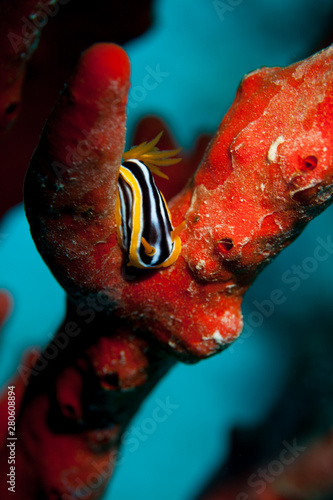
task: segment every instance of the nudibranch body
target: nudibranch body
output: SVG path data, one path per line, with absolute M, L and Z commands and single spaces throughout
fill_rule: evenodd
M 143 143 L 124 153 L 123 157 L 125 161 L 121 166 L 119 174 L 116 207 L 116 219 L 118 240 L 119 244 L 126 254 L 127 258 L 127 265 L 143 269 L 152 268 L 168 267 L 176 261 L 181 251 L 181 241 L 178 235 L 184 226 L 184 222 L 174 229 L 171 220 L 171 216 L 164 197 L 155 184 L 152 172 L 162 177 L 167 178 L 165 174 L 159 170 L 159 166 L 166 166 L 179 162 L 181 158 L 169 158 L 179 152 L 179 149 L 167 151 L 161 151 L 155 146 L 162 134 L 161 132 L 157 137 L 148 143 Z

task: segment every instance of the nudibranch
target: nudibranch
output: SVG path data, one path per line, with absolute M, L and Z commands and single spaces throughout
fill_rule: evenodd
M 172 165 L 179 162 L 182 158 L 170 158 L 179 152 L 181 148 L 172 150 L 160 151 L 156 146 L 162 134 L 162 131 L 150 142 L 144 142 L 132 148 L 123 154 L 124 161 L 120 168 L 119 174 L 115 216 L 116 220 L 118 243 L 126 254 L 127 265 L 142 269 L 168 267 L 176 261 L 181 251 L 181 241 L 179 235 L 184 226 L 184 221 L 174 229 L 171 220 L 171 215 L 163 195 L 156 186 L 152 173 L 164 178 L 168 178 L 158 167 Z

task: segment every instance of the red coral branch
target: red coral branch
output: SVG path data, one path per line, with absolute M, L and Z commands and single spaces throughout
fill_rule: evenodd
M 137 272 L 125 267 L 123 254 L 117 242 L 114 214 L 118 174 L 125 140 L 126 101 L 129 84 L 129 62 L 123 50 L 114 45 L 99 44 L 84 53 L 73 77 L 50 116 L 28 171 L 25 187 L 26 211 L 33 237 L 42 256 L 70 297 L 66 320 L 54 339 L 33 367 L 20 412 L 18 460 L 21 476 L 30 489 L 21 488 L 20 497 L 27 500 L 43 494 L 50 498 L 76 498 L 82 490 L 88 499 L 100 498 L 113 468 L 103 469 L 103 464 L 112 462 L 125 427 L 145 396 L 176 358 L 192 363 L 222 350 L 239 335 L 242 326 L 241 297 L 265 265 L 298 235 L 306 223 L 330 203 L 333 183 L 333 139 L 332 135 L 333 95 L 332 74 L 333 48 L 329 48 L 307 60 L 285 68 L 262 69 L 248 75 L 241 84 L 235 100 L 208 149 L 197 173 L 170 205 L 174 227 L 186 220 L 186 227 L 181 234 L 182 252 L 176 263 L 165 269 Z M 91 487 L 92 463 L 98 464 L 98 488 Z
M 328 49 L 305 61 L 286 68 L 261 69 L 248 75 L 241 84 L 234 103 L 222 123 L 195 177 L 183 192 L 173 201 L 170 208 L 175 227 L 186 219 L 186 229 L 182 232 L 183 250 L 176 264 L 169 269 L 146 274 L 146 279 L 131 280 L 123 271 L 123 257 L 116 240 L 114 209 L 117 169 L 120 163 L 124 137 L 125 115 L 125 96 L 127 89 L 128 67 L 118 80 L 123 93 L 115 102 L 113 90 L 105 86 L 105 72 L 111 59 L 103 55 L 92 69 L 101 64 L 97 74 L 101 79 L 85 80 L 91 59 L 101 48 L 97 45 L 85 55 L 76 76 L 50 118 L 30 167 L 26 184 L 26 208 L 35 241 L 42 255 L 70 296 L 79 298 L 102 291 L 109 296 L 110 310 L 131 320 L 133 327 L 149 329 L 171 354 L 191 362 L 210 355 L 222 349 L 238 336 L 242 328 L 241 307 L 242 296 L 259 272 L 275 255 L 298 235 L 307 222 L 328 205 L 332 189 L 332 130 L 330 126 L 332 114 L 332 49 Z M 78 151 L 83 140 L 88 152 L 84 158 Z M 63 165 L 61 182 L 56 171 L 58 162 Z M 76 94 L 77 81 L 81 86 L 78 98 Z M 74 152 L 71 158 L 65 155 L 68 150 Z

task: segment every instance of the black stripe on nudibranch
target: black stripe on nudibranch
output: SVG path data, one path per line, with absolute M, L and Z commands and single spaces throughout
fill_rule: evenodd
M 147 166 L 139 160 L 133 159 L 125 162 L 121 165 L 118 183 L 119 211 L 121 222 L 118 226 L 118 232 L 121 245 L 127 254 L 128 258 L 128 264 L 137 267 L 147 268 L 152 267 L 160 267 L 164 265 L 170 265 L 178 256 L 179 252 L 177 246 L 172 238 L 173 227 L 165 200 L 156 186 L 151 172 Z M 172 258 L 177 249 L 177 255 Z M 172 262 L 167 263 L 171 257 Z

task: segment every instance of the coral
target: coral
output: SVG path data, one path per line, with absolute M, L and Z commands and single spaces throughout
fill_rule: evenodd
M 25 208 L 35 243 L 45 261 L 69 296 L 67 315 L 56 336 L 34 364 L 26 364 L 30 374 L 20 407 L 17 454 L 18 494 L 22 500 L 44 496 L 48 498 L 100 498 L 112 473 L 119 444 L 126 426 L 146 395 L 177 359 L 192 363 L 221 351 L 239 335 L 242 327 L 241 303 L 243 295 L 260 271 L 301 232 L 307 223 L 330 203 L 332 190 L 333 146 L 331 123 L 333 110 L 332 64 L 333 48 L 329 48 L 307 60 L 285 68 L 264 68 L 248 75 L 241 84 L 233 104 L 208 148 L 199 169 L 184 188 L 169 204 L 174 226 L 187 221 L 181 235 L 183 252 L 170 268 L 146 271 L 134 270 L 124 265 L 124 256 L 117 242 L 115 208 L 118 174 L 125 143 L 126 102 L 129 85 L 129 62 L 125 52 L 114 44 L 97 44 L 83 54 L 77 69 L 50 116 L 28 170 L 25 186 Z M 4 465 L 6 450 L 2 450 L 0 459 Z M 2 498 L 10 498 L 5 490 Z
M 332 188 L 332 141 L 330 123 L 332 115 L 331 59 L 333 49 L 328 49 L 305 61 L 286 68 L 261 69 L 248 75 L 241 84 L 234 103 L 224 119 L 195 176 L 188 185 L 169 205 L 174 227 L 186 219 L 186 227 L 182 233 L 182 253 L 176 264 L 166 271 L 134 275 L 123 269 L 123 256 L 116 241 L 114 211 L 117 170 L 120 164 L 125 132 L 125 102 L 128 83 L 128 67 L 124 68 L 123 55 L 114 61 L 104 54 L 107 46 L 96 46 L 83 57 L 79 71 L 52 114 L 30 165 L 25 188 L 26 208 L 34 239 L 41 254 L 59 281 L 71 297 L 77 300 L 103 292 L 109 299 L 111 312 L 130 321 L 133 328 L 149 330 L 170 354 L 190 363 L 220 351 L 239 335 L 242 327 L 241 306 L 242 296 L 257 275 L 279 251 L 292 241 L 310 220 L 328 205 Z M 106 73 L 119 65 L 118 83 L 108 87 Z M 96 74 L 93 82 L 88 73 L 89 63 Z

